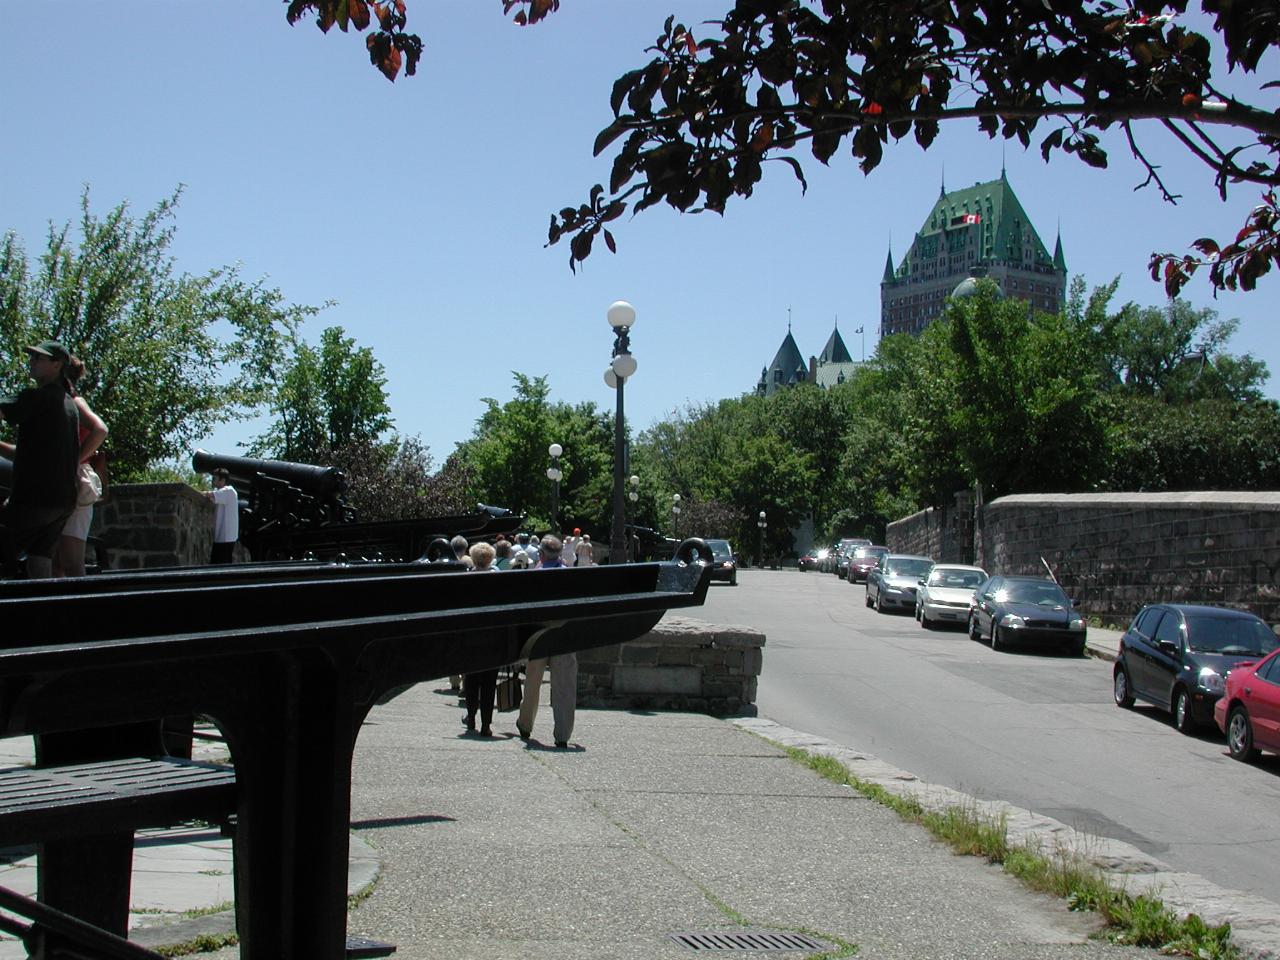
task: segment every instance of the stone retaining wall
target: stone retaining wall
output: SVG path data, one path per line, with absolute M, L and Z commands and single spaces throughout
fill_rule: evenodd
M 625 644 L 597 648 L 578 653 L 578 705 L 585 707 L 625 709 L 667 709 L 700 712 L 718 716 L 755 714 L 757 678 L 761 672 L 765 634 L 748 627 L 717 625 L 683 616 L 667 615 L 647 635 Z
M 1165 601 L 1222 605 L 1249 610 L 1271 623 L 1280 622 L 1280 492 L 1209 492 L 1015 495 L 998 499 L 977 510 L 976 534 L 968 553 L 961 552 L 964 543 L 931 534 L 957 522 L 953 514 L 973 515 L 972 508 L 922 512 L 889 525 L 886 544 L 895 551 L 924 552 L 942 562 L 976 562 L 989 571 L 1013 574 L 1043 574 L 1042 556 L 1086 613 L 1108 622 L 1125 624 L 1144 603 Z

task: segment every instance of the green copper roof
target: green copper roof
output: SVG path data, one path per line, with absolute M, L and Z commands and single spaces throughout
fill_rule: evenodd
M 1065 272 L 1067 269 L 1064 256 L 1060 232 L 1059 233 L 1056 240 L 1053 261 L 1055 269 Z
M 819 362 L 823 364 L 832 363 L 844 363 L 853 361 L 841 336 L 837 327 L 832 333 L 818 358 Z
M 780 385 L 788 385 L 804 378 L 807 373 L 807 366 L 790 331 L 789 330 L 766 373 L 767 387 L 771 393 L 774 387 Z M 781 371 L 781 378 L 775 378 L 775 371 Z
M 999 179 L 944 193 L 937 200 L 916 236 L 913 247 L 923 241 L 931 245 L 942 240 L 929 240 L 959 229 L 971 229 L 975 224 L 979 232 L 979 257 L 981 262 L 1010 261 L 1021 264 L 1023 238 L 1030 238 L 1033 258 L 1035 263 L 1059 265 L 1050 255 L 1006 178 L 1002 175 Z M 886 267 L 885 282 L 897 277 L 890 260 Z
M 882 282 L 892 282 L 895 277 L 895 270 L 893 262 L 891 247 L 888 252 Z

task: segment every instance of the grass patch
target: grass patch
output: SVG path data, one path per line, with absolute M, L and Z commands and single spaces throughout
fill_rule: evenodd
M 1097 912 L 1106 922 L 1105 938 L 1121 944 L 1155 948 L 1166 954 L 1180 954 L 1204 960 L 1238 960 L 1239 952 L 1230 941 L 1230 924 L 1211 926 L 1194 914 L 1181 919 L 1159 899 L 1143 895 L 1134 896 L 1113 885 L 1097 868 L 1065 853 L 1046 854 L 1038 849 L 1010 846 L 1005 819 L 986 816 L 967 806 L 951 806 L 938 811 L 926 810 L 916 797 L 895 793 L 854 776 L 839 760 L 792 747 L 783 747 L 788 756 L 832 782 L 851 787 L 864 796 L 893 810 L 906 820 L 921 825 L 959 854 L 985 857 L 1034 890 L 1064 898 L 1072 909 Z
M 223 934 L 203 934 L 183 943 L 158 947 L 154 948 L 157 953 L 167 957 L 175 957 L 188 956 L 193 954 L 211 952 L 225 948 L 238 945 L 239 941 L 237 935 L 233 933 Z

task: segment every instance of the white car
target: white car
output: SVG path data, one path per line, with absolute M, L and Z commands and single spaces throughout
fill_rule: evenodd
M 921 580 L 916 593 L 915 616 L 925 630 L 940 623 L 966 624 L 968 619 L 974 590 L 989 577 L 981 567 L 952 564 L 935 564 Z

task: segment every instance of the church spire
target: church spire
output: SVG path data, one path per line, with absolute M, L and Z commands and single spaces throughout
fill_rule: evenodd
M 1065 273 L 1067 270 L 1062 244 L 1060 228 L 1059 224 L 1053 259 L 1054 268 Z
M 888 283 L 895 281 L 895 274 L 891 248 L 888 251 L 882 283 Z

